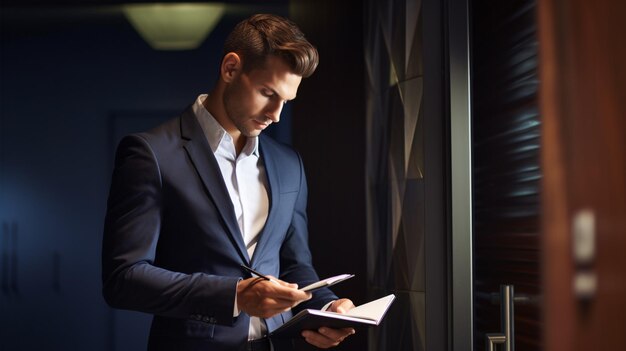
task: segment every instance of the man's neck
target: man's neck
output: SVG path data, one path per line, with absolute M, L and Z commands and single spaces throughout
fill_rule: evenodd
M 229 134 L 232 137 L 236 152 L 238 156 L 245 146 L 248 139 L 236 128 L 229 127 L 229 120 L 221 100 L 222 98 L 220 93 L 215 91 L 207 95 L 207 97 L 203 103 L 204 107 Z

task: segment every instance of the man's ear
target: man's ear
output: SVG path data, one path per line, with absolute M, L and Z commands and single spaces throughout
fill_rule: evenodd
M 233 52 L 228 52 L 224 57 L 222 61 L 220 73 L 222 78 L 225 82 L 230 83 L 236 76 L 236 75 L 240 73 L 242 69 L 242 63 L 241 59 L 239 55 Z

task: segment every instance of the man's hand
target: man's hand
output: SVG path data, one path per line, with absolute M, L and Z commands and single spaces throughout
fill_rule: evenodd
M 292 284 L 270 277 L 271 281 L 260 278 L 250 278 L 240 281 L 237 286 L 237 306 L 239 310 L 245 312 L 251 316 L 264 318 L 268 318 L 280 313 L 287 311 L 299 303 L 312 298 L 311 294 L 297 290 L 297 284 Z
M 323 348 L 324 349 L 337 346 L 347 337 L 355 333 L 354 328 L 332 329 L 333 328 L 321 327 L 317 331 L 309 330 L 302 331 L 302 335 L 307 342 L 319 348 Z M 351 300 L 347 299 L 341 299 L 334 301 L 328 309 L 328 311 L 340 313 L 345 313 L 349 310 L 355 307 Z

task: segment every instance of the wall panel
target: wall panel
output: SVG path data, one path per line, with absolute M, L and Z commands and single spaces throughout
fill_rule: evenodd
M 393 292 L 398 296 L 383 324 L 370 332 L 370 350 L 425 350 L 425 314 L 425 229 L 424 132 L 422 106 L 423 87 L 422 30 L 422 2 L 417 0 L 397 1 L 369 1 L 366 17 L 365 39 L 367 111 L 367 126 L 366 163 L 368 278 L 372 298 Z

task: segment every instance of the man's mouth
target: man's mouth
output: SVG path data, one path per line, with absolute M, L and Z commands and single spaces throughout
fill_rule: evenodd
M 254 121 L 258 128 L 262 130 L 269 126 L 272 123 L 270 122 L 263 122 L 256 120 L 254 120 Z

